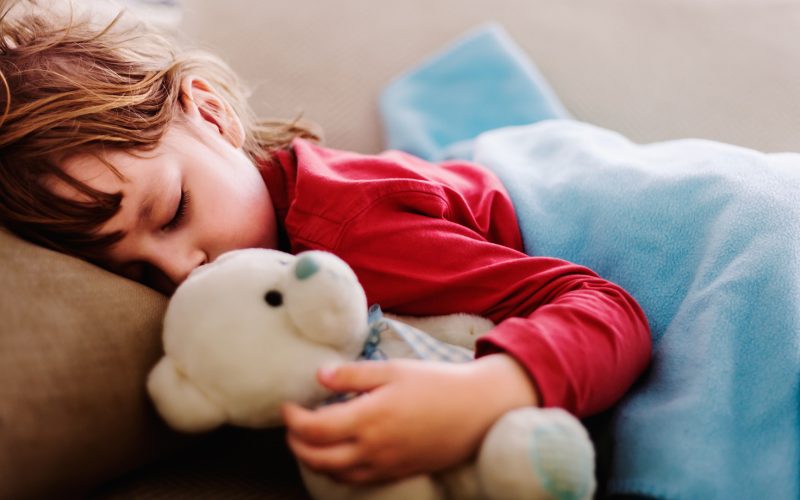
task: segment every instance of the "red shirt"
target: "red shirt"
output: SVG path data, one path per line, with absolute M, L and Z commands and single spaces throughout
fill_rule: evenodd
M 525 255 L 512 202 L 497 177 L 487 169 L 464 161 L 435 164 L 395 150 L 378 155 L 364 155 L 325 148 L 297 138 L 291 150 L 280 152 L 263 173 L 277 213 L 284 249 L 293 253 L 312 249 L 330 251 L 345 260 L 355 271 L 371 304 L 378 303 L 385 311 L 414 316 L 425 316 L 464 312 L 488 317 L 498 325 L 476 342 L 476 356 L 504 351 L 522 363 L 536 384 L 543 406 L 560 406 L 581 417 L 604 410 L 618 400 L 648 364 L 652 345 L 644 312 L 626 292 L 586 268 L 557 259 Z

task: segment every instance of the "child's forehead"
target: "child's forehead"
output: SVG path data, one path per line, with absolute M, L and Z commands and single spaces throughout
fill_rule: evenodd
M 93 188 L 106 193 L 115 193 L 122 190 L 124 184 L 139 184 L 146 181 L 151 176 L 157 174 L 160 164 L 164 163 L 167 156 L 179 155 L 192 145 L 188 144 L 194 138 L 177 126 L 172 126 L 154 147 L 146 149 L 138 149 L 108 148 L 71 154 L 58 162 L 59 168 L 70 177 Z M 86 197 L 72 186 L 60 179 L 53 177 L 46 180 L 46 186 L 52 188 L 55 194 L 75 199 L 75 196 Z
M 157 158 L 146 151 L 147 156 L 141 156 L 136 152 L 120 150 L 102 152 L 82 153 L 70 155 L 58 162 L 59 169 L 71 178 L 96 190 L 110 194 L 122 192 L 125 184 L 141 182 L 142 176 L 146 174 L 145 169 L 136 167 Z M 90 201 L 89 197 L 62 179 L 52 175 L 44 180 L 45 186 L 58 196 L 72 200 L 81 201 Z

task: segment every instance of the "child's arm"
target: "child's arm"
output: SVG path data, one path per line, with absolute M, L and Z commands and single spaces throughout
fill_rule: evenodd
M 620 287 L 601 278 L 587 268 L 558 259 L 528 256 L 512 248 L 492 242 L 470 228 L 447 219 L 403 212 L 390 206 L 375 205 L 372 210 L 374 218 L 392 219 L 391 227 L 384 229 L 372 221 L 354 224 L 335 251 L 355 270 L 371 302 L 380 304 L 384 311 L 403 315 L 426 316 L 463 312 L 485 316 L 497 324 L 476 342 L 476 357 L 502 352 L 518 361 L 536 384 L 541 406 L 564 408 L 579 417 L 589 416 L 608 408 L 622 397 L 649 362 L 651 342 L 647 320 L 635 300 Z M 417 202 L 419 211 L 434 209 Z
M 336 479 L 349 482 L 369 482 L 397 478 L 420 472 L 436 471 L 461 463 L 473 455 L 491 424 L 510 409 L 539 404 L 534 385 L 524 370 L 509 355 L 497 354 L 484 357 L 471 363 L 457 364 L 410 360 L 350 363 L 330 372 L 320 372 L 319 379 L 327 387 L 338 392 L 367 392 L 353 400 L 308 411 L 296 405 L 285 405 L 284 415 L 288 429 L 288 442 L 297 457 L 313 470 L 329 474 Z

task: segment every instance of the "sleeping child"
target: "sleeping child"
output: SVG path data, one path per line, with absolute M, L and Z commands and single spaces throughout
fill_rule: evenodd
M 53 14 L 34 8 L 30 14 L 5 15 L 0 26 L 0 72 L 4 86 L 0 132 L 0 222 L 25 239 L 81 258 L 169 294 L 194 270 L 230 250 L 252 247 L 275 248 L 294 253 L 310 249 L 331 251 L 352 266 L 371 301 L 386 311 L 415 317 L 465 312 L 487 317 L 497 325 L 476 344 L 476 360 L 458 368 L 433 362 L 343 365 L 320 380 L 341 393 L 369 387 L 368 396 L 337 405 L 337 411 L 285 407 L 289 445 L 300 460 L 340 481 L 361 484 L 445 469 L 471 456 L 492 422 L 512 408 L 527 406 L 561 407 L 581 418 L 604 410 L 618 401 L 649 363 L 651 341 L 647 320 L 638 304 L 625 290 L 585 267 L 555 257 L 526 255 L 515 209 L 504 185 L 485 165 L 462 161 L 435 164 L 397 150 L 371 156 L 321 146 L 316 132 L 297 121 L 254 121 L 233 73 L 223 62 L 207 53 L 182 49 L 143 25 L 118 17 L 108 26 L 74 18 L 69 25 Z

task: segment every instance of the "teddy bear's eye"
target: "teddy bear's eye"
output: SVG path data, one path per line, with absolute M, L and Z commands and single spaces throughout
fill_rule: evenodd
M 281 306 L 283 302 L 283 295 L 279 292 L 274 290 L 270 290 L 265 294 L 264 298 L 267 304 L 271 306 L 276 307 Z

